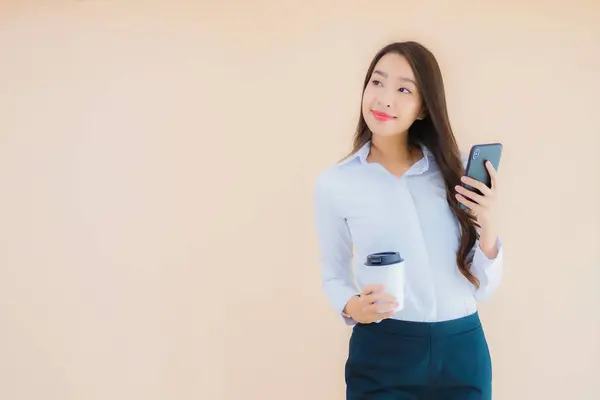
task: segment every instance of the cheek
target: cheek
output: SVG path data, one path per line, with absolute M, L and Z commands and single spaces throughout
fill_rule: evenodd
M 372 107 L 373 101 L 372 97 L 365 95 L 364 97 L 363 95 L 362 106 L 362 110 L 363 118 L 368 119 L 370 115 L 370 111 Z
M 364 91 L 363 95 L 362 104 L 363 110 L 368 109 L 366 110 L 370 109 L 371 105 L 373 101 L 373 93 L 367 89 L 367 90 Z
M 403 120 L 411 121 L 417 118 L 419 114 L 420 110 L 420 104 L 418 100 L 414 97 L 410 96 L 402 96 L 397 103 L 397 115 L 400 115 Z

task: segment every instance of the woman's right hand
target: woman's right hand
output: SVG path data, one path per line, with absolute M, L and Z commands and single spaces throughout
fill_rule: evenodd
M 398 305 L 396 298 L 383 292 L 384 289 L 383 285 L 366 285 L 359 296 L 355 296 L 350 299 L 345 307 L 344 312 L 357 322 L 366 324 L 391 317 L 396 313 L 395 309 Z

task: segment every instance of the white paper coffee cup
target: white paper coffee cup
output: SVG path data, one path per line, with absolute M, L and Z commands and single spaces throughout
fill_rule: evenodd
M 363 282 L 367 284 L 380 284 L 384 286 L 384 293 L 394 296 L 398 305 L 395 309 L 381 311 L 385 312 L 394 310 L 398 311 L 404 308 L 404 300 L 405 264 L 403 259 L 398 252 L 381 252 L 368 255 L 365 264 Z

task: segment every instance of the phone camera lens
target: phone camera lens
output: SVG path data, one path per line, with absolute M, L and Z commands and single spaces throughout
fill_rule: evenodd
M 477 159 L 479 155 L 479 151 L 477 150 L 476 150 L 473 155 L 473 160 L 476 160 Z

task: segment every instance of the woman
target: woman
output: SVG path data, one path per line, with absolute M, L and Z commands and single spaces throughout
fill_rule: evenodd
M 315 217 L 321 256 L 323 284 L 326 295 L 345 323 L 353 326 L 345 372 L 347 399 L 491 399 L 492 371 L 490 354 L 475 303 L 489 297 L 499 284 L 502 272 L 502 246 L 497 234 L 497 222 L 494 217 L 497 182 L 496 171 L 488 164 L 492 188 L 464 176 L 466 161 L 459 151 L 447 114 L 444 85 L 437 61 L 430 51 L 416 42 L 391 43 L 379 51 L 370 65 L 364 83 L 360 116 L 354 140 L 354 149 L 348 157 L 324 170 L 317 178 L 315 192 Z M 403 305 L 398 311 L 390 311 L 399 303 L 381 285 L 364 284 L 365 260 L 368 253 L 398 251 L 405 261 L 405 277 Z M 463 189 L 463 183 L 479 190 L 481 194 Z

